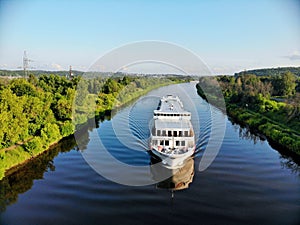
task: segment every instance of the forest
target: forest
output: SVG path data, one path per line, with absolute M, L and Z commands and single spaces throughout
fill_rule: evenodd
M 290 72 L 299 77 L 300 75 L 300 67 L 279 67 L 277 68 L 271 68 L 257 69 L 244 71 L 236 73 L 235 74 L 236 77 L 245 74 L 253 74 L 259 76 L 280 76 L 280 75 L 285 73 Z
M 232 119 L 241 124 L 248 127 L 253 131 L 262 134 L 271 141 L 297 154 L 300 154 L 300 78 L 295 76 L 292 72 L 288 71 L 277 75 L 257 76 L 254 74 L 247 73 L 236 76 L 217 76 L 213 81 L 204 76 L 199 82 L 208 87 L 209 93 L 204 93 L 198 84 L 197 87 L 198 94 L 206 99 L 209 94 L 213 104 L 217 106 L 219 99 L 214 96 L 214 82 L 218 82 L 222 90 L 225 100 L 227 113 Z
M 100 77 L 83 79 L 80 75 L 70 79 L 63 76 L 51 74 L 42 74 L 38 76 L 30 74 L 28 78 L 17 78 L 13 79 L 5 78 L 0 78 L 0 179 L 3 178 L 7 170 L 38 155 L 63 138 L 73 134 L 76 129 L 80 129 L 80 126 L 89 120 L 108 113 L 114 108 L 120 107 L 153 89 L 161 86 L 179 82 L 178 78 L 146 77 L 131 77 L 120 74 L 107 78 Z

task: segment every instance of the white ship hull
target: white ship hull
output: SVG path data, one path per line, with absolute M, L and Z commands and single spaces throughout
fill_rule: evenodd
M 176 154 L 166 154 L 162 152 L 157 150 L 156 148 L 152 147 L 151 150 L 151 152 L 162 160 L 162 162 L 166 168 L 172 169 L 176 169 L 182 167 L 184 164 L 186 159 L 187 159 L 194 154 L 195 148 L 189 148 L 186 153 L 178 155 Z

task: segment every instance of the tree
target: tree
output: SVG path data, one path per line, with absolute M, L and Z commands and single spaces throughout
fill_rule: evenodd
M 291 96 L 295 94 L 296 80 L 296 79 L 295 75 L 290 72 L 287 72 L 283 74 L 281 80 L 282 78 L 283 91 L 283 95 L 286 96 Z
M 29 96 L 37 96 L 36 87 L 34 86 L 26 80 L 24 79 L 15 79 L 11 82 L 10 87 L 10 88 L 13 92 L 15 94 L 18 96 L 28 95 Z
M 71 119 L 72 113 L 72 102 L 67 100 L 65 97 L 61 97 L 57 102 L 54 107 L 53 110 L 55 112 L 55 116 L 56 116 L 58 120 L 62 120 L 63 121 L 69 119 Z
M 295 94 L 296 90 L 296 78 L 294 74 L 290 72 L 287 72 L 285 73 L 275 77 L 272 81 L 272 82 L 274 89 L 274 95 L 283 96 L 291 96 Z
M 120 89 L 120 85 L 113 79 L 109 78 L 106 82 L 103 87 L 103 93 L 108 94 L 115 92 L 118 92 Z

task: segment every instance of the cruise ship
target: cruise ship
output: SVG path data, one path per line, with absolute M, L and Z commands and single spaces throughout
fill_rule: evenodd
M 152 130 L 150 140 L 150 149 L 152 153 L 159 157 L 166 166 L 170 168 L 174 168 L 179 167 L 184 165 L 184 161 L 194 153 L 195 149 L 195 139 L 193 127 L 191 123 L 191 113 L 185 110 L 181 101 L 178 96 L 169 95 L 162 97 L 156 110 L 154 110 Z

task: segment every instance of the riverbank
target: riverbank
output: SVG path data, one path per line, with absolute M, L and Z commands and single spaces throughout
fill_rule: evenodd
M 20 166 L 27 163 L 27 162 L 45 152 L 65 138 L 73 135 L 75 131 L 75 127 L 70 120 L 69 122 L 62 124 L 62 126 L 58 126 L 56 123 L 52 124 L 50 123 L 45 125 L 41 132 L 41 136 L 33 136 L 27 139 L 29 141 L 25 141 L 17 145 L 11 146 L 0 150 L 0 180 L 4 178 L 10 170 L 14 170 Z M 166 85 L 174 84 L 180 82 L 178 79 L 177 81 L 171 80 L 167 80 L 159 82 L 145 84 L 145 88 L 134 89 L 130 89 L 131 93 L 128 95 L 123 92 L 123 96 L 127 97 L 121 101 L 115 102 L 116 106 L 112 105 L 106 105 L 106 108 L 99 104 L 98 110 L 94 111 L 93 116 L 88 117 L 84 119 L 82 123 L 78 124 L 78 121 L 76 124 L 76 132 L 80 131 L 80 129 L 84 128 L 86 123 L 91 119 L 95 119 L 99 120 L 105 115 L 110 114 L 112 109 L 120 108 L 135 100 L 141 96 L 146 94 L 150 91 Z
M 227 103 L 226 104 L 227 115 L 233 119 L 237 123 L 248 127 L 252 131 L 263 135 L 270 141 L 285 149 L 293 152 L 300 156 L 300 138 L 299 134 L 285 125 L 280 123 L 260 114 L 247 109 L 240 108 L 236 105 Z
M 235 122 L 243 126 L 247 127 L 252 131 L 259 134 L 264 136 L 270 141 L 274 143 L 278 146 L 295 154 L 300 155 L 300 139 L 299 132 L 286 124 L 282 123 L 279 119 L 275 120 L 272 118 L 282 118 L 282 109 L 276 116 L 276 111 L 271 111 L 270 109 L 266 113 L 266 115 L 250 109 L 246 103 L 244 107 L 240 106 L 240 102 L 236 103 L 232 103 L 231 100 L 232 96 L 226 95 L 223 90 L 226 107 L 226 111 L 228 116 Z M 268 100 L 264 100 L 266 104 L 261 104 L 260 107 L 265 109 L 268 106 L 272 104 L 275 109 L 277 102 Z M 201 89 L 200 86 L 196 86 L 198 94 L 204 99 L 207 100 L 206 96 Z M 216 99 L 211 96 L 212 101 L 211 104 L 218 106 L 218 99 Z M 284 103 L 278 103 L 279 105 Z M 257 107 L 257 105 L 254 106 Z M 283 107 L 283 105 L 280 106 Z

